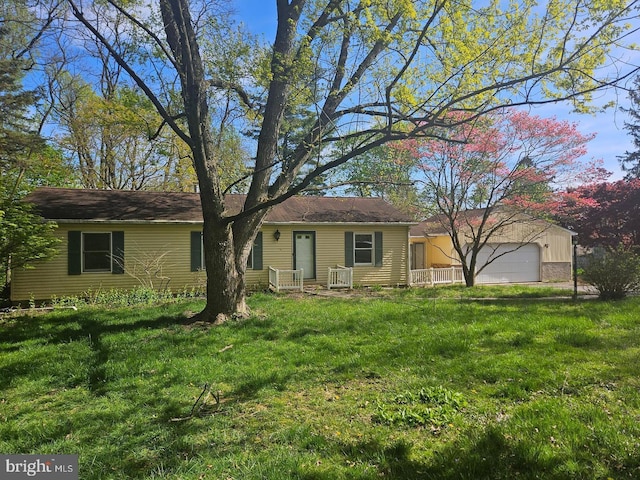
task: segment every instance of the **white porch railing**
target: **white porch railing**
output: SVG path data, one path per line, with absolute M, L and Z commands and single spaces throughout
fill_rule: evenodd
M 451 267 L 449 268 L 435 268 L 411 270 L 410 274 L 411 278 L 411 285 L 430 285 L 441 284 L 464 283 L 464 278 L 461 267 Z
M 281 290 L 296 290 L 303 291 L 303 269 L 295 270 L 279 270 L 269 266 L 269 287 L 273 289 L 277 292 Z
M 336 288 L 346 288 L 353 289 L 353 269 L 350 267 L 346 267 L 338 265 L 334 268 L 328 267 L 328 272 L 327 289 Z

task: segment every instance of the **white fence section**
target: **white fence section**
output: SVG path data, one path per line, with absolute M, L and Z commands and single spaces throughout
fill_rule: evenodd
M 353 269 L 350 267 L 346 267 L 338 265 L 334 268 L 328 267 L 328 274 L 327 287 L 328 289 L 335 288 L 346 288 L 353 289 Z
M 448 268 L 431 268 L 427 269 L 411 270 L 411 285 L 430 285 L 441 284 L 464 283 L 464 278 L 461 267 L 452 267 Z
M 303 269 L 295 270 L 279 270 L 269 266 L 269 286 L 277 292 L 281 290 L 296 290 L 303 291 Z

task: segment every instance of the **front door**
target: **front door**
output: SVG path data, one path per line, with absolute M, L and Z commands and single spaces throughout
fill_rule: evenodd
M 294 238 L 294 269 L 303 269 L 304 279 L 315 279 L 315 232 L 307 231 L 299 231 L 297 232 L 293 232 Z
M 425 243 L 411 243 L 411 269 L 414 270 L 425 269 Z

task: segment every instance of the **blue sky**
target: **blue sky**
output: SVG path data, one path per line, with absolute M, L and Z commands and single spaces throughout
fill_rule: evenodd
M 630 104 L 626 94 L 618 92 L 618 106 L 609 108 L 604 112 L 593 114 L 582 114 L 572 113 L 570 105 L 559 103 L 531 109 L 537 115 L 544 117 L 554 116 L 560 119 L 565 119 L 577 124 L 580 132 L 584 134 L 596 133 L 596 137 L 587 145 L 588 149 L 587 158 L 602 159 L 605 168 L 614 174 L 608 179 L 612 181 L 621 179 L 624 175 L 621 169 L 617 157 L 623 155 L 627 151 L 634 151 L 634 146 L 631 137 L 624 128 L 624 121 L 630 121 L 630 116 L 619 108 L 628 108 Z M 615 92 L 611 91 L 604 96 L 608 99 L 616 101 Z
M 618 107 L 630 107 L 629 101 L 625 93 L 611 91 L 601 94 L 596 100 L 598 104 L 603 104 L 607 101 L 614 100 L 618 106 L 610 108 L 604 112 L 593 115 L 572 113 L 569 104 L 552 104 L 532 109 L 532 113 L 544 117 L 554 116 L 559 119 L 565 119 L 578 124 L 579 131 L 585 134 L 597 133 L 596 138 L 589 143 L 587 158 L 603 159 L 605 168 L 613 172 L 611 180 L 617 180 L 623 177 L 617 158 L 626 152 L 634 149 L 631 136 L 624 129 L 624 122 L 629 120 L 629 116 Z M 272 40 L 275 32 L 276 16 L 276 0 L 237 0 L 234 2 L 238 21 L 245 23 L 249 29 L 255 33 L 264 35 L 266 40 Z

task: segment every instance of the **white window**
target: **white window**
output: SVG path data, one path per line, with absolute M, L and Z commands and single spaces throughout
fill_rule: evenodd
M 354 236 L 354 263 L 357 265 L 372 265 L 374 257 L 374 235 L 370 233 L 356 233 Z
M 112 272 L 112 247 L 111 232 L 105 233 L 82 233 L 82 272 Z

